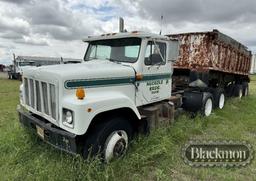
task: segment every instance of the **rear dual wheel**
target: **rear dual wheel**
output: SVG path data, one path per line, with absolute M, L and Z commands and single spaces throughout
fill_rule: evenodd
M 235 97 L 242 98 L 243 94 L 243 86 L 240 84 L 236 84 L 234 88 L 234 95 Z
M 225 96 L 224 89 L 220 88 L 217 88 L 213 90 L 212 93 L 207 92 L 203 93 L 204 95 L 202 105 L 203 105 L 202 110 L 202 114 L 207 117 L 212 113 L 213 107 L 220 109 L 223 109 L 225 104 Z
M 212 94 L 208 92 L 204 92 L 203 94 L 202 107 L 202 115 L 207 117 L 210 116 L 211 112 L 212 114 L 213 106 L 213 99 Z
M 196 92 L 198 93 L 192 92 L 187 92 L 185 96 L 185 101 L 183 102 L 187 105 L 183 105 L 184 108 L 189 111 L 194 112 L 200 111 L 201 114 L 206 117 L 210 116 L 214 107 L 218 107 L 219 109 L 223 109 L 225 102 L 225 97 L 224 90 L 221 88 L 217 88 L 210 92 Z M 201 101 L 197 101 L 200 100 L 201 98 Z
M 214 102 L 214 107 L 216 108 L 223 109 L 223 108 L 225 104 L 225 96 L 224 89 L 222 88 L 216 88 L 212 91 Z
M 243 96 L 248 96 L 249 94 L 249 86 L 248 82 L 243 82 L 242 86 L 243 88 Z
M 234 88 L 234 96 L 240 98 L 242 98 L 244 96 L 248 96 L 249 94 L 249 87 L 248 82 L 244 82 L 241 84 L 236 84 Z

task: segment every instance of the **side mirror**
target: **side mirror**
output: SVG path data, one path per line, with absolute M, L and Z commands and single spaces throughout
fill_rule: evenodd
M 172 62 L 176 62 L 177 59 L 179 55 L 180 42 L 176 39 L 172 39 L 170 40 L 169 41 L 168 54 L 168 58 L 167 60 Z

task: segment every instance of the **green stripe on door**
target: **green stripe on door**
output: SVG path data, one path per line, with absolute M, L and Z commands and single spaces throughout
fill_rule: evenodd
M 65 81 L 65 85 L 64 83 L 65 88 L 70 89 L 80 87 L 93 87 L 110 86 L 114 86 L 118 85 L 131 84 L 135 82 L 135 78 L 133 77 L 117 77 L 115 78 L 110 78 L 92 79 L 73 80 L 69 80 Z M 155 80 L 162 79 L 169 79 L 171 78 L 171 74 L 158 74 L 154 75 L 144 75 L 142 80 L 138 82 Z
M 171 78 L 171 74 L 157 74 L 155 75 L 143 75 L 143 77 L 142 81 L 159 80 L 160 79 L 170 79 Z

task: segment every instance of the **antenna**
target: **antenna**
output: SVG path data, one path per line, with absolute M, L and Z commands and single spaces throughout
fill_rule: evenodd
M 161 36 L 162 30 L 163 19 L 163 15 L 161 15 L 161 19 L 160 28 L 160 33 L 159 33 Z
M 122 32 L 124 32 L 124 19 L 121 17 L 119 17 L 119 30 L 120 34 Z

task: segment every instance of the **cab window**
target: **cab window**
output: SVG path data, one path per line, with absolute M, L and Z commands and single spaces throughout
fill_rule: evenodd
M 166 44 L 161 42 L 157 42 L 149 41 L 147 45 L 145 56 L 145 65 L 160 65 L 165 64 L 166 60 Z

